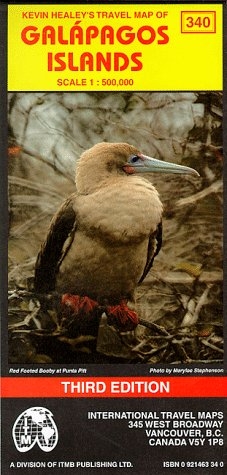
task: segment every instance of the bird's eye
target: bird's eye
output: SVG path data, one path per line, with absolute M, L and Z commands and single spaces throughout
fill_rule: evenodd
M 136 155 L 132 155 L 130 158 L 130 162 L 133 163 L 137 162 L 139 159 L 140 158 Z

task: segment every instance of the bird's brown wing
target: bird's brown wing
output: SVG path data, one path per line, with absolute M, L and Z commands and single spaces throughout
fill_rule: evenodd
M 38 292 L 47 292 L 55 289 L 56 277 L 60 264 L 67 253 L 70 247 L 74 237 L 76 229 L 76 214 L 73 207 L 73 202 L 77 194 L 73 194 L 65 201 L 52 219 L 47 237 L 43 243 L 37 258 L 35 268 L 34 289 Z
M 161 221 L 157 227 L 156 231 L 151 234 L 149 239 L 147 257 L 147 261 L 142 275 L 138 283 L 142 283 L 152 266 L 153 264 L 154 258 L 156 257 L 160 250 L 162 245 L 162 223 Z

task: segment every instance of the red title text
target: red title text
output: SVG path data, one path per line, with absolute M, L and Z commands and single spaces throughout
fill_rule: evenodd
M 68 31 L 62 26 L 55 27 L 48 25 L 40 29 L 34 25 L 26 26 L 21 33 L 21 38 L 24 43 L 29 46 L 33 46 L 39 44 L 46 46 L 57 45 L 70 45 L 74 46 L 73 51 L 67 52 L 63 49 L 58 52 L 47 51 L 47 70 L 50 71 L 122 71 L 128 69 L 132 71 L 140 71 L 143 67 L 143 60 L 140 45 L 147 47 L 151 45 L 165 45 L 169 43 L 168 26 L 162 25 L 155 28 L 149 25 L 144 25 L 137 29 L 129 25 L 122 26 L 116 29 L 111 26 L 107 25 L 101 28 L 95 25 L 84 28 L 80 25 L 81 21 L 77 21 Z M 107 51 L 106 47 L 113 45 L 117 47 L 122 46 L 132 45 L 133 43 L 138 50 L 128 54 L 126 50 L 122 51 Z M 97 45 L 103 49 L 94 53 L 89 50 L 81 53 L 80 47 L 89 46 L 94 47 L 97 51 Z

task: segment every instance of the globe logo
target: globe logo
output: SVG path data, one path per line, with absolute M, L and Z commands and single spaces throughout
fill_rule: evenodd
M 26 452 L 32 449 L 36 443 L 37 443 L 41 450 L 45 452 L 49 452 L 53 450 L 57 444 L 58 440 L 58 432 L 57 427 L 53 419 L 53 415 L 50 410 L 43 407 L 31 407 L 20 414 L 13 425 L 12 434 L 15 446 L 19 452 Z

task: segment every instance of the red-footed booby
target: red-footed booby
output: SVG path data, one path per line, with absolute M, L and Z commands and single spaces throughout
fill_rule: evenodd
M 95 307 L 104 307 L 107 314 L 119 328 L 127 330 L 135 327 L 138 322 L 138 314 L 127 307 L 127 302 L 134 299 L 134 293 L 137 285 L 143 281 L 151 267 L 154 259 L 161 247 L 162 237 L 161 225 L 163 208 L 157 191 L 153 185 L 138 174 L 149 172 L 161 172 L 199 175 L 194 169 L 148 157 L 132 146 L 126 143 L 99 143 L 83 153 L 77 163 L 76 172 L 76 191 L 66 200 L 53 218 L 46 238 L 37 257 L 34 286 L 37 292 L 48 292 L 54 290 L 62 294 L 62 303 L 72 307 L 76 315 L 92 312 Z

